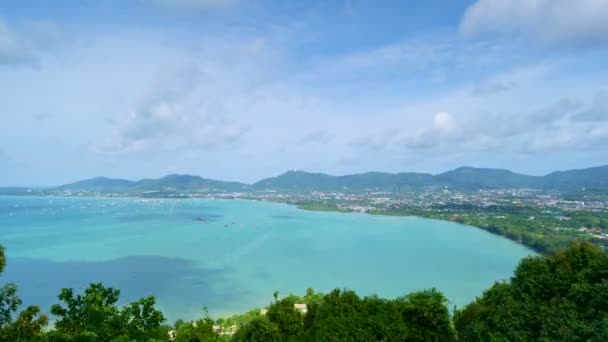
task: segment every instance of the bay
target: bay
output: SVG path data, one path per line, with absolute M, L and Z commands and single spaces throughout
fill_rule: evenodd
M 21 197 L 1 196 L 0 201 L 0 242 L 6 249 L 8 264 L 0 283 L 15 282 L 25 304 L 38 304 L 47 312 L 63 286 L 82 290 L 93 281 L 121 289 L 121 303 L 129 302 L 144 296 L 155 295 L 159 306 L 170 320 L 198 318 L 205 306 L 214 317 L 243 312 L 269 303 L 275 290 L 284 296 L 289 293 L 304 294 L 308 286 L 322 292 L 337 288 L 352 289 L 363 295 L 376 294 L 387 297 L 396 297 L 419 289 L 436 288 L 445 293 L 453 305 L 463 306 L 497 281 L 508 279 L 521 258 L 535 253 L 524 246 L 473 227 L 450 222 L 410 217 L 397 217 L 306 211 L 284 204 L 235 200 L 54 197 Z

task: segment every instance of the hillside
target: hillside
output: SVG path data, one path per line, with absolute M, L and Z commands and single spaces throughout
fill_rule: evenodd
M 137 182 L 133 188 L 135 190 L 162 190 L 173 189 L 179 191 L 217 191 L 221 192 L 228 191 L 230 192 L 246 190 L 248 186 L 247 184 L 236 182 L 227 182 L 203 178 L 198 176 L 172 174 L 159 179 L 144 179 Z
M 215 192 L 225 192 L 242 191 L 247 189 L 248 185 L 236 182 L 226 182 L 202 178 L 198 176 L 172 174 L 159 179 L 144 179 L 137 181 L 132 181 L 120 179 L 114 179 L 102 177 L 98 177 L 65 185 L 55 188 L 57 190 L 87 191 L 104 192 L 133 192 L 156 191 L 192 191 Z
M 558 189 L 564 191 L 576 191 L 584 188 L 588 190 L 608 190 L 608 165 L 605 166 L 593 167 L 592 168 L 553 172 L 543 177 L 543 188 Z
M 554 172 L 544 176 L 533 176 L 515 173 L 508 170 L 484 168 L 462 167 L 436 175 L 425 173 L 399 173 L 371 172 L 340 176 L 335 176 L 322 173 L 313 173 L 302 171 L 289 171 L 275 177 L 266 178 L 251 185 L 237 182 L 228 182 L 203 178 L 198 176 L 172 174 L 159 179 L 144 179 L 137 181 L 99 177 L 57 187 L 56 190 L 111 192 L 179 191 L 208 192 L 239 192 L 271 190 L 289 192 L 327 191 L 344 192 L 365 192 L 384 191 L 397 192 L 421 190 L 430 187 L 445 187 L 462 191 L 476 191 L 482 189 L 505 189 L 526 188 L 552 190 L 564 192 L 576 192 L 582 189 L 598 191 L 608 191 L 608 165 L 584 169 Z
M 445 187 L 465 191 L 476 191 L 482 189 L 502 189 L 525 188 L 553 190 L 565 192 L 577 191 L 584 188 L 588 190 L 608 190 L 608 166 L 602 166 L 585 169 L 564 171 L 551 173 L 545 176 L 533 176 L 515 173 L 509 170 L 484 168 L 462 167 L 436 175 L 424 173 L 401 173 L 395 174 L 379 172 L 340 176 L 332 176 L 320 173 L 309 173 L 301 171 L 290 171 L 278 176 L 262 180 L 252 185 L 256 190 L 268 189 L 284 191 L 308 191 L 312 190 L 323 191 L 389 191 L 396 192 L 422 189 L 429 187 Z
M 395 174 L 380 172 L 370 172 L 366 173 L 340 176 L 334 176 L 321 173 L 309 173 L 302 171 L 289 171 L 279 176 L 265 179 L 253 184 L 252 187 L 257 190 L 269 189 L 285 191 L 352 191 L 356 192 L 367 191 L 388 191 L 397 192 L 407 190 L 415 190 L 434 183 L 432 175 L 420 173 L 401 173 Z
M 103 177 L 97 177 L 90 179 L 84 180 L 69 184 L 63 185 L 57 188 L 61 190 L 93 191 L 105 191 L 109 192 L 116 191 L 126 191 L 132 188 L 136 183 L 136 182 L 120 179 L 115 179 Z
M 539 188 L 541 183 L 540 181 L 542 177 L 524 175 L 515 173 L 508 170 L 498 169 L 479 168 L 467 167 L 462 167 L 437 175 L 433 177 L 439 184 L 453 188 L 459 188 L 465 190 L 508 188 Z

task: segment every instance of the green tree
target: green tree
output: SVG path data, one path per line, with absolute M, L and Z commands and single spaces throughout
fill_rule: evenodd
M 58 304 L 51 306 L 51 313 L 59 318 L 55 321 L 55 326 L 58 333 L 66 337 L 72 337 L 79 340 L 109 340 L 122 334 L 122 322 L 119 316 L 119 311 L 115 304 L 118 300 L 120 291 L 110 288 L 105 288 L 100 282 L 89 286 L 85 291 L 84 295 L 75 295 L 73 289 L 64 288 L 58 296 L 59 300 L 64 302 L 65 306 Z
M 100 282 L 89 286 L 82 295 L 75 295 L 72 289 L 62 289 L 58 298 L 65 303 L 52 305 L 51 313 L 58 317 L 53 334 L 54 338 L 61 340 L 94 341 L 110 341 L 116 339 L 132 341 L 145 341 L 156 338 L 166 338 L 166 329 L 160 326 L 164 319 L 162 313 L 154 308 L 155 302 L 154 297 L 148 297 L 127 305 L 120 310 L 116 305 L 120 294 L 119 290 L 104 287 Z
M 40 308 L 36 306 L 29 306 L 19 314 L 17 318 L 3 330 L 0 339 L 4 341 L 35 341 L 42 338 L 44 328 L 47 324 L 47 315 L 40 315 Z
M 545 341 L 608 341 L 608 281 L 608 256 L 599 248 L 587 242 L 573 242 L 570 248 L 562 250 L 551 256 L 525 258 L 518 266 L 510 283 L 497 283 L 472 303 L 455 313 L 454 323 L 460 339 L 470 341 L 489 341 L 493 340 L 524 341 L 536 340 Z
M 12 284 L 5 284 L 0 290 L 0 327 L 4 327 L 12 322 L 12 317 L 13 315 L 21 304 L 22 303 L 17 294 L 17 289 L 16 285 Z
M 276 324 L 282 336 L 287 339 L 297 339 L 303 333 L 304 323 L 303 315 L 293 307 L 296 302 L 294 297 L 290 296 L 277 301 L 271 305 L 268 309 L 266 316 L 268 320 Z
M 279 342 L 284 341 L 277 325 L 264 317 L 257 317 L 252 320 L 237 330 L 231 341 L 236 342 Z
M 13 321 L 13 316 L 17 311 L 22 302 L 17 294 L 17 287 L 13 284 L 5 284 L 0 290 L 0 341 L 10 341 L 14 342 L 23 341 L 34 341 L 41 338 L 42 330 L 47 324 L 47 315 L 40 315 L 40 308 L 36 306 L 28 306 L 25 310 L 18 314 L 17 318 Z M 0 244 L 0 275 L 3 272 L 6 265 L 6 258 L 4 248 Z
M 402 297 L 397 300 L 402 319 L 408 331 L 408 340 L 413 341 L 455 341 L 455 335 L 449 311 L 447 306 L 448 300 L 442 293 L 434 289 L 430 290 L 415 292 Z
M 307 321 L 307 330 L 304 335 L 305 341 L 391 341 L 402 340 L 407 332 L 394 302 L 374 296 L 361 299 L 354 291 L 343 291 L 336 289 L 325 296 L 322 303 L 318 307 L 309 309 L 307 316 L 314 317 Z
M 198 342 L 219 341 L 223 341 L 226 339 L 219 335 L 216 326 L 216 322 L 212 319 L 208 313 L 207 308 L 204 308 L 202 318 L 193 322 L 186 322 L 182 321 L 176 322 L 176 331 L 177 335 L 175 341 L 180 342 Z
M 161 325 L 164 320 L 163 314 L 159 311 L 155 309 L 155 298 L 151 296 L 149 297 L 143 298 L 124 307 L 121 312 L 121 319 L 125 325 L 127 335 L 132 339 L 139 341 L 144 341 L 151 338 L 167 338 L 168 329 L 162 326 Z

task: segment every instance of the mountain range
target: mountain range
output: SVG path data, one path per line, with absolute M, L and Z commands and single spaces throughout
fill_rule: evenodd
M 400 173 L 371 172 L 340 176 L 300 171 L 288 171 L 276 177 L 267 178 L 252 184 L 214 180 L 190 175 L 169 175 L 159 179 L 144 179 L 137 181 L 99 177 L 60 186 L 52 190 L 62 190 L 108 192 L 184 191 L 209 192 L 241 192 L 271 190 L 287 192 L 326 191 L 355 192 L 384 191 L 399 192 L 420 190 L 430 187 L 446 187 L 462 191 L 474 191 L 482 189 L 517 189 L 526 188 L 550 190 L 565 192 L 577 191 L 582 189 L 595 190 L 608 190 L 608 165 L 590 168 L 555 172 L 542 176 L 534 176 L 515 173 L 508 170 L 483 168 L 463 167 L 437 174 L 406 172 Z

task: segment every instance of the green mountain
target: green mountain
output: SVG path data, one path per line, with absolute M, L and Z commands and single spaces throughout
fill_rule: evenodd
M 355 192 L 366 191 L 389 191 L 396 192 L 418 190 L 430 187 L 446 187 L 463 191 L 476 191 L 482 189 L 509 189 L 524 188 L 554 190 L 565 192 L 577 191 L 582 189 L 608 191 L 608 166 L 601 166 L 585 169 L 556 172 L 543 176 L 532 176 L 515 173 L 508 170 L 484 168 L 462 167 L 443 173 L 435 175 L 424 173 L 401 173 L 395 174 L 378 172 L 341 176 L 335 176 L 319 173 L 309 173 L 301 171 L 290 171 L 276 177 L 268 178 L 253 184 L 252 188 L 257 190 L 300 191 L 351 191 Z
M 226 182 L 202 178 L 198 176 L 172 174 L 159 179 L 143 179 L 139 181 L 131 181 L 127 180 L 98 177 L 69 184 L 60 186 L 56 190 L 88 191 L 103 192 L 135 192 L 158 191 L 190 191 L 213 192 L 226 192 L 243 191 L 247 189 L 248 185 L 236 182 Z
M 553 172 L 543 177 L 543 188 L 558 189 L 564 191 L 576 191 L 584 188 L 588 190 L 608 190 L 608 165 L 605 166 L 593 167 L 592 168 Z
M 120 179 L 115 179 L 103 177 L 95 177 L 97 178 L 88 179 L 65 185 L 63 185 L 57 188 L 59 190 L 91 191 L 111 192 L 116 191 L 125 191 L 133 187 L 136 183 L 136 182 Z
M 492 189 L 509 188 L 538 188 L 542 177 L 519 174 L 507 170 L 499 169 L 480 168 L 466 167 L 462 167 L 437 175 L 433 177 L 435 181 L 443 186 L 447 186 L 451 188 L 457 188 L 465 190 Z
M 321 173 L 310 173 L 302 171 L 289 171 L 279 176 L 265 179 L 253 184 L 252 188 L 259 190 L 270 189 L 274 190 L 289 191 L 352 191 L 356 192 L 367 191 L 388 191 L 397 192 L 407 190 L 416 190 L 433 183 L 433 176 L 429 174 L 417 173 L 401 173 L 395 174 L 380 172 L 370 172 L 366 173 L 341 176 L 334 176 Z
M 288 171 L 278 176 L 264 179 L 251 185 L 237 182 L 226 182 L 189 175 L 169 175 L 159 179 L 144 179 L 136 181 L 99 177 L 61 186 L 54 190 L 62 190 L 110 192 L 180 191 L 185 192 L 238 192 L 271 190 L 289 192 L 329 191 L 340 192 L 365 192 L 384 191 L 397 192 L 421 190 L 430 187 L 446 187 L 463 191 L 476 191 L 482 189 L 508 189 L 525 188 L 555 190 L 565 192 L 573 192 L 585 189 L 589 191 L 608 191 L 608 165 L 584 169 L 554 172 L 545 176 L 533 176 L 515 173 L 508 170 L 484 168 L 462 167 L 436 175 L 425 173 L 398 173 L 370 172 L 359 174 L 336 176 L 320 173 L 311 173 L 303 171 Z
M 333 176 L 321 173 L 312 173 L 301 171 L 289 171 L 279 176 L 271 178 L 267 178 L 258 182 L 253 184 L 253 188 L 258 190 L 267 189 L 291 191 L 315 191 L 313 190 L 324 191 L 336 187 L 335 180 L 335 176 Z
M 136 183 L 134 189 L 139 190 L 165 190 L 188 191 L 192 190 L 201 191 L 218 191 L 222 192 L 226 191 L 230 192 L 247 190 L 248 186 L 247 184 L 236 182 L 227 182 L 208 179 L 197 176 L 172 174 L 159 179 L 143 179 Z

